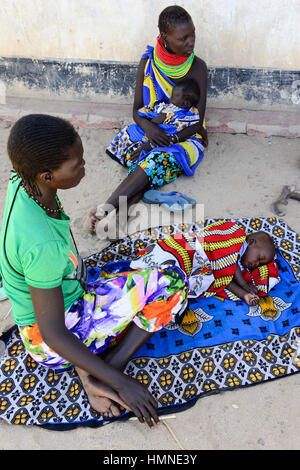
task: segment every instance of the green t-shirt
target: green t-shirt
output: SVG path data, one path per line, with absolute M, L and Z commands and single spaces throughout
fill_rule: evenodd
M 6 254 L 9 262 L 15 270 L 24 275 L 21 276 L 13 271 L 7 262 L 4 253 L 4 236 L 9 212 L 20 180 L 8 183 L 6 200 L 0 236 L 0 270 L 2 274 L 4 290 L 11 301 L 13 319 L 17 325 L 27 325 L 36 321 L 28 285 L 36 288 L 47 289 L 62 286 L 65 310 L 69 308 L 82 294 L 83 290 L 76 278 L 77 254 L 70 235 L 70 218 L 62 211 L 60 220 L 49 217 L 46 213 L 34 200 L 30 198 L 21 186 L 18 191 L 9 220 L 5 244 Z

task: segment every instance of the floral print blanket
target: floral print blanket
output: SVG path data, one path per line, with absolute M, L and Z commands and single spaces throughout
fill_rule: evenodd
M 280 281 L 265 297 L 261 297 L 258 306 L 250 307 L 244 302 L 215 297 L 191 299 L 179 324 L 173 323 L 157 333 L 141 348 L 127 365 L 125 373 L 144 383 L 158 400 L 160 414 L 183 410 L 205 395 L 250 386 L 293 374 L 300 371 L 300 269 L 300 236 L 278 218 L 236 219 L 247 234 L 262 229 L 271 235 L 276 245 Z M 91 408 L 80 382 L 74 370 L 58 371 L 41 367 L 26 353 L 17 331 L 14 327 L 2 337 L 6 344 L 6 350 L 0 361 L 0 418 L 12 424 L 36 425 L 59 430 L 71 429 L 77 426 L 97 426 L 109 423 Z M 200 230 L 200 222 L 191 224 L 159 227 L 135 233 L 117 242 L 85 260 L 91 277 L 96 276 L 99 268 L 103 269 L 112 261 L 129 261 L 135 258 L 136 253 L 149 247 L 167 235 Z M 181 253 L 183 266 L 189 264 L 187 253 Z M 207 219 L 204 225 L 212 223 L 217 219 Z

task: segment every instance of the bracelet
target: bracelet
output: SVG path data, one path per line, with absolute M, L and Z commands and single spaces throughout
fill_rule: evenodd
M 178 134 L 173 134 L 171 138 L 172 143 L 174 143 L 178 143 L 179 141 L 179 139 Z M 174 142 L 174 140 L 176 137 L 176 141 Z

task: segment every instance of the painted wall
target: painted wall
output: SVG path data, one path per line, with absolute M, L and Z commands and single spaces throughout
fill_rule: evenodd
M 137 62 L 144 50 L 146 44 L 153 44 L 158 31 L 157 26 L 158 15 L 164 7 L 176 3 L 186 8 L 194 20 L 197 35 L 196 46 L 196 54 L 203 58 L 210 67 L 258 67 L 292 70 L 300 70 L 300 0 L 183 0 L 179 2 L 158 0 L 1 0 L 0 5 L 0 57 L 14 57 L 52 58 L 131 62 Z
M 7 97 L 28 96 L 56 99 L 87 100 L 108 103 L 132 103 L 137 64 L 147 44 L 155 45 L 159 12 L 167 6 L 176 3 L 184 7 L 192 16 L 196 29 L 196 54 L 204 59 L 208 66 L 208 107 L 298 109 L 300 98 L 300 0 L 155 0 L 0 0 L 0 104 L 6 102 Z

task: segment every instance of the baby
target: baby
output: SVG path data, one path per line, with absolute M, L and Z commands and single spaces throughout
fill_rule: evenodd
M 239 297 L 245 300 L 248 305 L 257 305 L 259 300 L 258 293 L 258 289 L 255 285 L 247 283 L 242 273 L 241 267 L 251 271 L 261 266 L 271 263 L 275 256 L 275 247 L 272 238 L 266 233 L 262 231 L 261 231 L 247 235 L 246 240 L 241 248 L 240 255 L 232 281 L 227 287 L 227 289 Z
M 268 291 L 280 280 L 277 264 L 274 262 L 275 248 L 272 238 L 266 233 L 262 231 L 246 234 L 242 226 L 232 221 L 220 220 L 204 227 L 201 237 L 197 237 L 193 247 L 194 253 L 191 274 L 189 278 L 190 286 L 189 296 L 192 298 L 217 296 L 222 298 L 235 300 L 239 298 L 244 300 L 250 307 L 258 304 L 260 296 L 267 295 Z M 260 269 L 261 265 L 267 269 Z
M 153 111 L 159 114 L 157 117 L 151 118 L 151 121 L 160 124 L 164 123 L 170 114 L 178 111 L 182 109 L 186 109 L 187 110 L 193 107 L 196 107 L 198 102 L 200 98 L 200 91 L 197 83 L 192 79 L 188 79 L 174 86 L 172 92 L 169 103 L 159 102 L 154 105 Z M 140 110 L 140 112 L 144 109 L 148 109 L 145 107 Z
M 174 86 L 172 92 L 169 103 L 163 102 L 165 101 L 156 102 L 151 109 L 148 105 L 138 110 L 138 114 L 152 121 L 153 123 L 162 125 L 161 127 L 168 133 L 170 133 L 170 139 L 173 144 L 178 142 L 177 132 L 181 130 L 189 125 L 193 124 L 199 120 L 199 114 L 196 108 L 200 98 L 200 91 L 198 85 L 194 79 L 188 79 Z M 129 159 L 131 162 L 135 161 L 143 150 L 150 151 L 153 145 L 148 141 L 141 145 L 138 149 L 132 152 Z
M 171 236 L 154 242 L 149 247 L 138 252 L 129 265 L 134 269 L 139 269 L 144 267 L 168 265 L 176 265 L 186 270 L 189 277 L 189 289 L 188 298 L 193 299 L 198 299 L 202 297 L 216 297 L 236 301 L 238 297 L 243 300 L 250 306 L 257 305 L 261 296 L 265 296 L 280 280 L 278 266 L 274 261 L 275 255 L 275 248 L 272 238 L 266 233 L 261 231 L 249 234 L 245 232 L 242 226 L 235 222 L 221 219 L 204 227 L 201 231 L 195 232 L 175 233 Z

